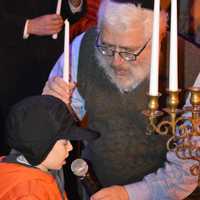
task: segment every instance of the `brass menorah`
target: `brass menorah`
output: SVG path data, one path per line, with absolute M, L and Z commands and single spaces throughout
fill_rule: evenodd
M 190 102 L 191 106 L 184 107 L 183 109 L 178 109 L 179 101 L 179 96 L 180 90 L 176 91 L 168 91 L 169 94 L 168 99 L 167 108 L 164 108 L 162 111 L 158 110 L 159 106 L 158 100 L 160 95 L 154 96 L 149 95 L 148 109 L 143 112 L 148 118 L 149 123 L 147 129 L 147 134 L 150 135 L 154 133 L 161 135 L 169 135 L 171 136 L 167 142 L 166 146 L 169 151 L 173 151 L 176 153 L 177 157 L 184 160 L 189 159 L 195 160 L 197 164 L 193 165 L 190 170 L 192 175 L 198 176 L 198 183 L 200 187 L 200 144 L 198 144 L 198 140 L 200 140 L 200 87 L 189 87 L 190 97 Z M 162 116 L 168 117 L 161 119 L 158 123 L 158 119 Z

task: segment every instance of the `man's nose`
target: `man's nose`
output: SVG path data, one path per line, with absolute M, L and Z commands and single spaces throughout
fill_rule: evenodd
M 119 66 L 123 64 L 124 60 L 119 54 L 118 52 L 115 52 L 113 57 L 112 64 L 114 66 Z

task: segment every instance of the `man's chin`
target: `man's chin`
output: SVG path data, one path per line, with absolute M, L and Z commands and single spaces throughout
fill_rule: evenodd
M 117 84 L 115 83 L 120 90 L 123 91 L 129 91 L 130 89 L 131 87 L 132 89 L 132 84 L 128 83 L 127 84 L 127 80 L 121 79 L 122 80 L 118 79 Z
M 136 80 L 128 79 L 127 75 L 126 77 L 122 76 L 124 77 L 117 77 L 116 75 L 115 79 L 116 78 L 114 82 L 117 87 L 118 87 L 120 91 L 124 91 L 126 92 L 131 91 L 136 88 L 141 81 L 137 80 L 136 82 Z
M 116 79 L 119 85 L 123 86 L 121 87 L 125 87 L 131 84 L 129 82 L 127 76 L 122 75 L 118 75 L 117 74 Z

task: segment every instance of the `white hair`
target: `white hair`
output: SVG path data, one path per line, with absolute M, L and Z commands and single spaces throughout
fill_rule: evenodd
M 131 3 L 117 3 L 110 0 L 102 0 L 102 1 L 99 8 L 98 15 L 98 29 L 101 30 L 104 26 L 108 26 L 114 30 L 119 31 L 129 31 L 132 29 L 137 29 L 142 24 L 144 28 L 144 34 L 145 38 L 150 38 L 148 37 L 152 34 L 153 12 L 153 11 L 149 9 L 142 8 L 140 5 L 136 6 L 135 4 Z M 167 25 L 167 14 L 163 12 L 161 12 L 161 24 L 160 28 L 161 36 L 163 36 L 166 31 Z

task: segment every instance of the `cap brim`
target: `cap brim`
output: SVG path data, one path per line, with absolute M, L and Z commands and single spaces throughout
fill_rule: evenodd
M 76 126 L 72 126 L 70 129 L 69 131 L 69 129 L 63 132 L 62 135 L 65 138 L 69 140 L 94 140 L 100 137 L 100 133 L 95 131 L 84 128 L 83 128 Z

